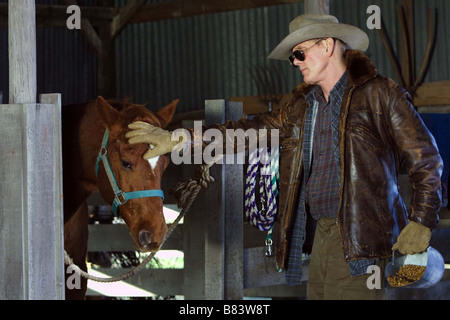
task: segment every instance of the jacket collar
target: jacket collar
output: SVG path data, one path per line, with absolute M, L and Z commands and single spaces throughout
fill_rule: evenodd
M 348 75 L 348 85 L 357 87 L 363 84 L 367 81 L 375 77 L 378 72 L 375 66 L 372 62 L 363 52 L 355 50 L 347 50 L 345 57 L 345 62 Z M 316 85 L 310 85 L 303 83 L 298 86 L 292 91 L 293 95 L 299 97 L 305 97 Z

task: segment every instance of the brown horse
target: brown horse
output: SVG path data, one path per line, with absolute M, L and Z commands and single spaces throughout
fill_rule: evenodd
M 126 126 L 135 121 L 144 121 L 164 129 L 172 119 L 178 100 L 174 101 L 156 113 L 151 112 L 145 106 L 126 103 L 110 103 L 100 97 L 95 101 L 84 104 L 65 106 L 62 113 L 63 133 L 63 176 L 64 198 L 64 248 L 79 267 L 85 271 L 88 240 L 88 213 L 86 200 L 92 193 L 99 191 L 106 202 L 113 203 L 115 196 L 103 161 L 97 161 L 106 131 L 110 135 L 102 154 L 106 154 L 118 187 L 124 192 L 132 192 L 144 190 L 160 190 L 161 177 L 169 162 L 167 155 L 148 160 L 143 159 L 143 155 L 148 148 L 146 144 L 128 144 L 125 134 L 130 130 Z M 167 229 L 163 213 L 163 202 L 160 196 L 148 196 L 140 198 L 132 199 L 120 205 L 118 211 L 128 226 L 130 234 L 138 249 L 144 252 L 158 250 L 164 239 Z M 81 289 L 70 289 L 66 287 L 66 299 L 84 299 L 87 287 L 87 280 L 81 278 Z M 66 279 L 71 276 L 72 272 L 66 274 Z M 96 163 L 98 167 L 98 173 L 96 176 Z

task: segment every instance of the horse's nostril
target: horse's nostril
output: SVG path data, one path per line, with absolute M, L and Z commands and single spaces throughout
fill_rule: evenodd
M 155 239 L 155 238 L 152 234 L 152 233 L 146 230 L 141 230 L 139 233 L 139 240 L 140 250 L 144 252 L 151 251 L 158 251 L 161 245 L 161 242 Z
M 139 242 L 141 246 L 141 247 L 146 248 L 151 241 L 151 236 L 150 232 L 145 230 L 141 230 L 139 233 Z

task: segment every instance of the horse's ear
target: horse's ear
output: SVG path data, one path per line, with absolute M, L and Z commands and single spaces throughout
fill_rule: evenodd
M 96 101 L 96 107 L 99 113 L 100 117 L 107 127 L 107 128 L 111 130 L 114 125 L 117 125 L 121 123 L 122 117 L 119 111 L 118 111 L 107 102 L 103 97 L 99 96 Z
M 165 128 L 170 122 L 171 121 L 176 109 L 177 104 L 178 106 L 179 100 L 177 99 L 164 107 L 157 112 L 156 115 L 160 122 L 162 128 Z

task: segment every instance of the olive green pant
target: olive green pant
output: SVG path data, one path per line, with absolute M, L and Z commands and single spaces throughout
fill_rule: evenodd
M 318 220 L 310 261 L 309 269 L 308 292 L 307 299 L 314 300 L 322 299 L 329 300 L 348 300 L 385 299 L 385 286 L 384 271 L 385 261 L 380 261 L 376 264 L 379 268 L 374 268 L 379 272 L 369 270 L 374 272 L 352 277 L 348 262 L 344 260 L 344 255 L 341 243 L 340 231 L 335 218 L 324 218 Z

